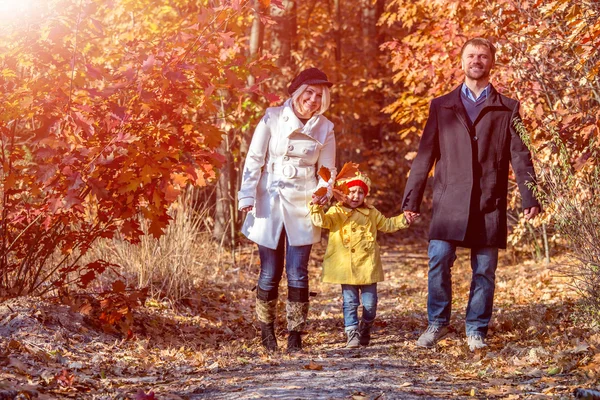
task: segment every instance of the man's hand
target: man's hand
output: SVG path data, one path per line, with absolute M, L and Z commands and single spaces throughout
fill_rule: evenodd
M 524 209 L 524 216 L 527 221 L 531 220 L 532 219 L 540 213 L 540 207 L 535 206 L 530 208 Z
M 416 213 L 412 211 L 406 210 L 403 212 L 405 217 L 409 224 L 411 224 L 421 215 L 418 213 Z

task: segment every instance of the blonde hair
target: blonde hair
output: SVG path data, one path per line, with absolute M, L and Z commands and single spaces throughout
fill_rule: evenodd
M 302 84 L 296 91 L 292 93 L 291 97 L 293 106 L 296 110 L 300 110 L 300 107 L 298 101 L 300 97 L 309 86 L 317 86 L 322 88 L 321 106 L 319 110 L 314 114 L 320 115 L 326 112 L 330 106 L 331 97 L 330 94 L 330 90 L 328 86 L 316 84 L 314 85 Z

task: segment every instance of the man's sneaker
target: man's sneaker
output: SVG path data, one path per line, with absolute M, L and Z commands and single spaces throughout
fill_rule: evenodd
M 449 333 L 449 330 L 447 326 L 443 326 L 429 325 L 426 330 L 419 338 L 417 341 L 417 346 L 430 348 L 434 346 L 435 344 Z
M 467 337 L 467 343 L 471 352 L 472 351 L 483 348 L 488 346 L 487 345 L 482 335 L 471 335 Z
M 360 345 L 360 335 L 358 329 L 354 329 L 346 332 L 347 334 L 347 341 L 346 348 L 358 348 Z

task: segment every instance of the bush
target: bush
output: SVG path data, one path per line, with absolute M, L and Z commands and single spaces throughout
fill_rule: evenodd
M 148 288 L 148 295 L 154 299 L 167 298 L 176 302 L 190 296 L 207 275 L 208 263 L 213 269 L 219 262 L 217 257 L 221 248 L 212 241 L 209 227 L 204 225 L 211 219 L 208 217 L 210 209 L 208 205 L 200 200 L 198 189 L 189 189 L 176 201 L 169 211 L 172 219 L 163 236 L 157 239 L 148 233 L 148 223 L 141 218 L 140 227 L 145 233 L 139 244 L 132 244 L 120 238 L 100 240 L 90 251 L 92 257 L 102 259 L 121 266 L 128 285 L 140 288 Z
M 557 151 L 554 159 L 547 163 L 540 173 L 540 195 L 546 210 L 552 217 L 556 231 L 561 235 L 574 262 L 557 268 L 560 273 L 570 278 L 574 288 L 581 296 L 581 310 L 587 322 L 596 325 L 600 322 L 600 167 L 597 163 L 593 144 L 591 145 L 586 156 L 587 162 L 579 165 L 570 161 L 569 153 L 564 143 L 557 136 L 554 143 Z

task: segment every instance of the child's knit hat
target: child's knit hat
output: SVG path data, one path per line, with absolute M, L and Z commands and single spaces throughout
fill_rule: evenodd
M 348 189 L 355 186 L 360 186 L 364 191 L 366 197 L 370 190 L 371 182 L 370 178 L 362 172 L 357 171 L 355 176 L 336 181 L 337 185 L 345 185 Z

